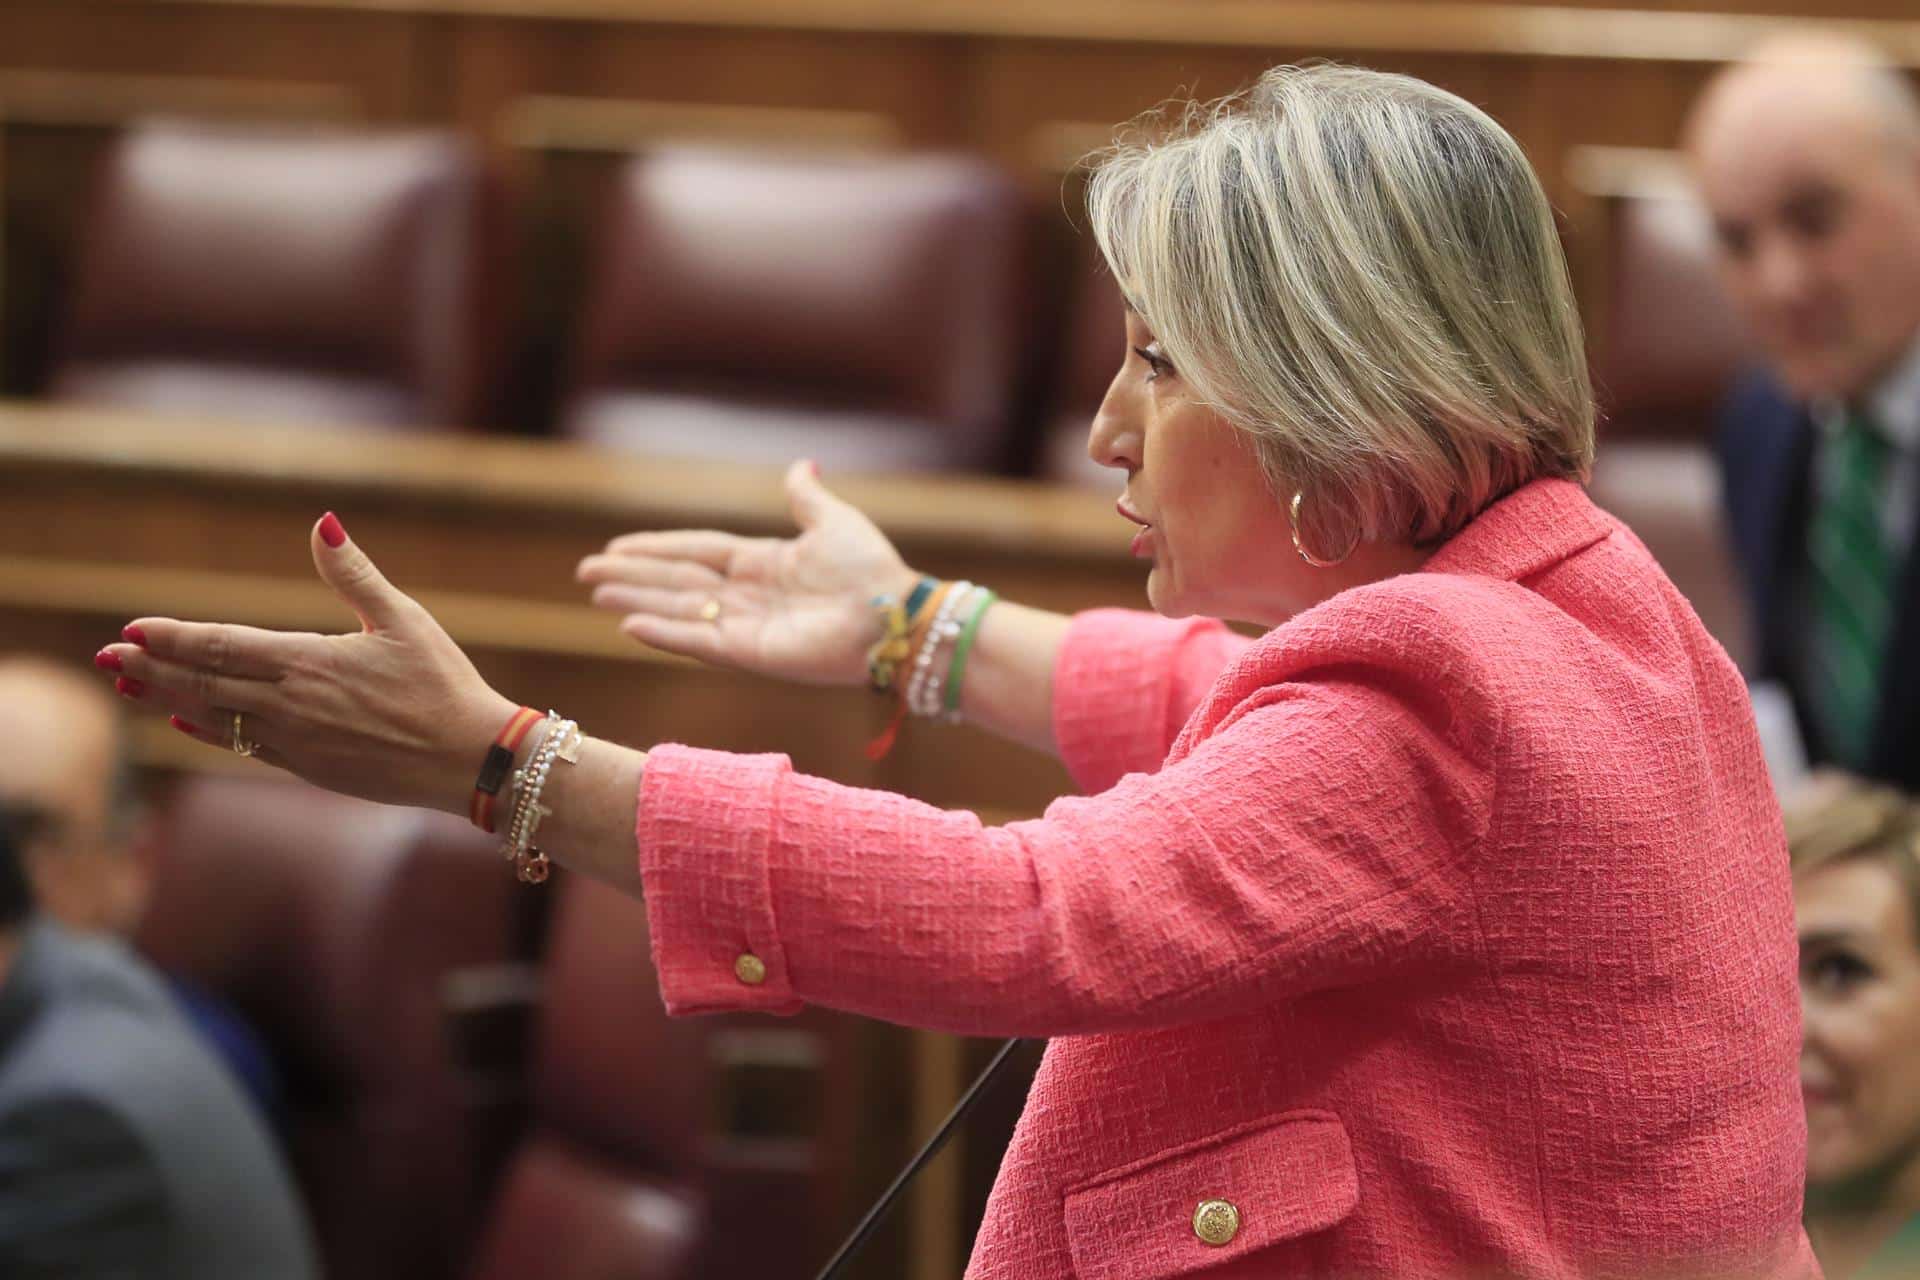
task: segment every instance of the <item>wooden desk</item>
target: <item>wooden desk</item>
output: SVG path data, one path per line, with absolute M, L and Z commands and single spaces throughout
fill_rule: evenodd
M 697 666 L 635 645 L 614 631 L 615 616 L 588 608 L 571 572 L 578 558 L 624 530 L 698 525 L 772 534 L 791 530 L 777 471 L 615 456 L 557 443 L 260 427 L 0 404 L 0 651 L 26 648 L 82 663 L 133 615 L 159 613 L 282 628 L 349 629 L 354 621 L 314 576 L 306 536 L 314 518 L 334 508 L 394 582 L 425 601 L 496 686 L 521 701 L 568 710 L 595 732 L 644 746 L 666 739 L 728 749 L 788 751 L 799 768 L 853 784 L 886 787 L 997 819 L 1031 815 L 1071 786 L 1059 765 L 966 730 L 910 725 L 886 762 L 867 762 L 860 749 L 886 719 L 888 705 L 858 691 L 805 689 Z M 1013 599 L 1064 609 L 1143 602 L 1143 571 L 1126 557 L 1127 530 L 1105 497 L 1008 482 L 828 476 L 835 489 L 874 516 L 918 568 L 991 584 Z M 954 1276 L 975 1224 L 961 1217 L 965 1154 L 958 1142 L 923 1179 L 910 1209 L 903 1267 L 916 1279 Z M 958 1095 L 965 1045 L 954 1037 L 918 1033 L 874 1042 L 911 1066 L 908 1132 L 895 1135 L 901 1153 L 926 1136 Z M 199 747 L 155 720 L 142 720 L 138 747 L 145 764 L 170 770 L 258 770 L 263 766 Z M 863 1179 L 890 1176 L 896 1152 L 860 1152 Z
M 0 623 L 9 642 L 83 659 L 131 616 L 152 612 L 294 629 L 349 627 L 351 619 L 313 575 L 306 532 L 321 510 L 335 509 L 392 580 L 427 603 L 503 692 L 528 702 L 574 710 L 593 730 L 640 745 L 668 739 L 730 749 L 788 750 L 799 767 L 854 784 L 891 787 L 944 805 L 980 808 L 997 815 L 1034 813 L 1070 786 L 1058 766 L 987 744 L 977 732 L 911 725 L 888 761 L 870 764 L 860 750 L 889 711 L 883 701 L 854 691 L 807 689 L 697 667 L 626 641 L 571 578 L 576 561 L 622 531 L 695 525 L 774 535 L 791 531 L 779 475 L 774 470 L 614 456 L 565 444 L 218 424 L 0 404 Z M 1102 496 L 1011 482 L 846 476 L 828 480 L 887 529 L 916 567 L 991 584 L 1006 597 L 1067 610 L 1103 604 L 1143 605 L 1141 569 L 1125 557 L 1126 529 Z M 205 753 L 175 748 L 160 734 L 151 739 L 156 759 L 197 760 Z

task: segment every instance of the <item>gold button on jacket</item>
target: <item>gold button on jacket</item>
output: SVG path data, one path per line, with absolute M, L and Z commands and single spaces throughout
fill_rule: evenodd
M 1210 1199 L 1201 1202 L 1196 1209 L 1193 1218 L 1193 1228 L 1196 1235 L 1201 1241 L 1211 1246 L 1223 1246 L 1231 1242 L 1237 1234 L 1240 1226 L 1240 1216 L 1236 1207 L 1230 1202 L 1219 1199 Z
M 766 966 L 760 958 L 750 953 L 742 953 L 735 962 L 736 977 L 743 983 L 749 985 L 758 985 L 765 981 L 766 975 Z

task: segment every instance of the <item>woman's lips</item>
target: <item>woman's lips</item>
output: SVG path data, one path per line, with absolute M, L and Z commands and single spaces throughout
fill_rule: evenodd
M 1841 1095 L 1838 1089 L 1830 1085 L 1802 1080 L 1803 1101 L 1808 1105 L 1832 1105 L 1840 1100 Z
M 1131 546 L 1131 554 L 1136 558 L 1144 558 L 1151 555 L 1148 540 L 1152 532 L 1152 525 L 1129 508 L 1123 499 L 1116 503 L 1116 511 L 1125 519 L 1142 526 L 1133 539 Z

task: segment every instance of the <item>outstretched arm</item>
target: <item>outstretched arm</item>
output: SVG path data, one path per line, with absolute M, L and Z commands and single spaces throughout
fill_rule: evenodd
M 237 732 L 253 745 L 255 757 L 330 790 L 371 800 L 466 814 L 487 749 L 517 707 L 493 690 L 427 610 L 392 586 L 330 513 L 314 527 L 311 540 L 317 571 L 362 621 L 359 634 L 325 635 L 141 617 L 96 658 L 102 668 L 121 673 L 120 690 L 144 707 L 171 715 L 174 726 L 212 747 L 232 749 Z M 544 794 L 552 815 L 540 831 L 541 844 L 566 852 L 569 865 L 637 894 L 640 888 L 634 854 L 635 804 L 645 754 L 604 740 L 587 740 L 576 764 L 555 769 Z
M 707 529 L 627 534 L 581 562 L 577 576 L 592 587 L 594 604 L 622 614 L 621 631 L 648 645 L 706 662 L 790 680 L 855 688 L 867 681 L 866 654 L 882 634 L 874 597 L 906 598 L 919 578 L 870 518 L 826 489 L 811 463 L 791 467 L 785 481 L 799 533 L 795 538 L 751 538 Z M 1049 712 L 1053 670 L 1069 619 L 1062 615 L 1001 601 L 988 610 L 971 651 L 962 692 L 962 711 L 971 722 L 1035 750 L 1055 753 Z

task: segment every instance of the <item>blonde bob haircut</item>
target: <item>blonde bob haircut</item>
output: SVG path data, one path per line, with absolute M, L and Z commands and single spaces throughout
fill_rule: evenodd
M 1841 772 L 1822 771 L 1786 801 L 1782 811 L 1792 873 L 1796 881 L 1827 866 L 1851 860 L 1876 862 L 1890 871 L 1902 889 L 1916 934 L 1920 936 L 1920 801 L 1894 788 Z
M 1502 495 L 1539 476 L 1586 479 L 1593 459 L 1595 413 L 1579 319 L 1551 208 L 1517 143 L 1486 114 L 1455 95 L 1411 77 L 1330 65 L 1270 69 L 1251 89 L 1211 104 L 1159 110 L 1125 130 L 1112 148 L 1094 157 L 1088 200 L 1093 232 L 1120 288 L 1200 399 L 1247 435 L 1277 496 L 1303 493 L 1299 533 L 1315 548 L 1337 550 L 1360 541 L 1444 541 Z

